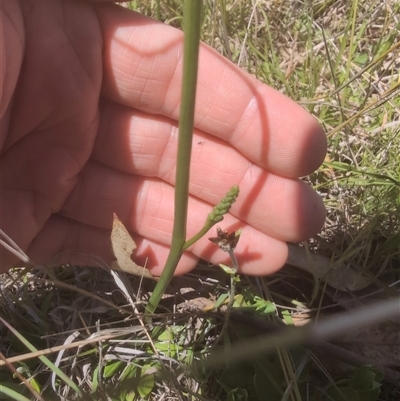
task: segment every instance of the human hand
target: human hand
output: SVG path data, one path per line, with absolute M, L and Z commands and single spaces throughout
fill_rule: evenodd
M 168 253 L 172 229 L 176 149 L 181 77 L 182 32 L 117 6 L 61 0 L 39 0 L 2 3 L 1 84 L 1 227 L 37 264 L 50 263 L 55 256 L 70 248 L 101 257 L 108 263 L 111 259 L 110 232 L 114 211 L 131 232 L 138 246 L 134 258 L 137 263 L 147 264 L 153 274 L 160 275 Z M 201 48 L 192 159 L 188 227 L 188 238 L 200 229 L 208 213 L 234 184 L 239 184 L 241 192 L 230 213 L 220 225 L 225 230 L 244 228 L 236 253 L 242 273 L 260 275 L 272 273 L 283 265 L 287 256 L 287 241 L 301 241 L 317 233 L 324 220 L 324 207 L 318 195 L 297 177 L 310 173 L 322 163 L 326 149 L 325 135 L 314 119 L 297 104 L 244 72 L 203 44 Z M 228 261 L 227 256 L 206 238 L 215 235 L 214 231 L 192 246 L 179 263 L 177 273 L 185 273 L 194 267 L 199 257 L 216 263 Z M 17 261 L 2 248 L 0 269 L 4 271 Z

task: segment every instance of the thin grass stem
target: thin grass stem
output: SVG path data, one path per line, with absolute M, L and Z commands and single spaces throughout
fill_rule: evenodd
M 196 0 L 186 0 L 184 4 L 184 40 L 183 63 L 183 75 L 181 95 L 181 101 L 177 158 L 174 211 L 174 222 L 171 246 L 170 252 L 160 278 L 151 296 L 148 304 L 146 308 L 146 313 L 153 313 L 158 305 L 175 271 L 184 250 L 184 245 L 186 241 L 186 231 L 189 188 L 190 164 L 194 122 L 195 104 L 199 50 L 201 19 L 202 1 Z

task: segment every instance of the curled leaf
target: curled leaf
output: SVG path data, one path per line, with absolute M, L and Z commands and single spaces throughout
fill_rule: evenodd
M 113 215 L 113 226 L 111 234 L 111 245 L 114 256 L 116 260 L 111 263 L 111 268 L 117 270 L 138 276 L 147 278 L 156 279 L 146 268 L 139 265 L 132 261 L 131 256 L 132 252 L 137 248 L 136 244 L 126 228 L 115 213 Z

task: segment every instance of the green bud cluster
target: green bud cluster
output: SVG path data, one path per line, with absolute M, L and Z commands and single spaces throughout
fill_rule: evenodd
M 239 194 L 239 185 L 234 185 L 220 202 L 219 204 L 215 206 L 212 212 L 208 214 L 207 220 L 210 222 L 214 223 L 214 224 L 223 220 L 225 214 L 228 213 L 232 205 L 236 200 Z

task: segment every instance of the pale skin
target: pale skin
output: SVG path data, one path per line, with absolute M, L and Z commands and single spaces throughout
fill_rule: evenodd
M 179 115 L 182 51 L 182 35 L 180 31 L 111 4 L 62 0 L 10 1 L 1 1 L 1 167 L 1 228 L 39 265 L 63 261 L 65 250 L 73 249 L 101 257 L 108 264 L 112 257 L 109 242 L 113 211 L 132 233 L 138 247 L 133 258 L 159 276 L 167 258 L 172 229 L 177 123 Z M 238 183 L 241 192 L 229 215 L 219 224 L 224 230 L 243 229 L 236 252 L 241 272 L 248 274 L 267 275 L 281 268 L 287 257 L 287 241 L 295 242 L 307 239 L 317 233 L 323 224 L 325 213 L 320 197 L 298 178 L 314 171 L 323 160 L 326 150 L 326 138 L 317 121 L 293 101 L 252 77 L 206 46 L 201 45 L 191 175 L 188 228 L 188 237 L 198 231 L 206 216 L 232 186 Z M 215 229 L 185 252 L 178 266 L 177 275 L 192 270 L 200 258 L 216 263 L 229 261 L 226 255 L 206 238 L 216 235 Z M 1 272 L 17 264 L 16 258 L 1 248 Z

